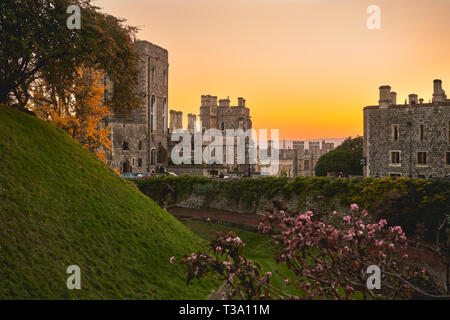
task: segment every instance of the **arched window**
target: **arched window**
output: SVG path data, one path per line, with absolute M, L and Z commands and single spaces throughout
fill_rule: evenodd
M 150 126 L 151 130 L 149 131 L 155 131 L 156 129 L 156 99 L 155 95 L 152 95 L 150 109 L 150 117 L 149 122 L 150 120 Z
M 127 141 L 124 141 L 123 144 L 123 150 L 129 150 L 129 146 Z

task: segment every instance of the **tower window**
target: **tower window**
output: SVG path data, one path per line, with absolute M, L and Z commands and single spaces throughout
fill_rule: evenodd
M 138 167 L 141 168 L 142 166 L 142 161 L 143 163 L 142 158 L 139 158 L 138 161 Z
M 418 152 L 417 155 L 417 164 L 420 165 L 426 165 L 428 164 L 427 153 L 428 152 Z
M 142 150 L 142 141 L 139 141 L 139 150 Z
M 393 141 L 398 141 L 399 139 L 399 125 L 397 124 L 393 125 L 392 126 L 392 137 Z
M 445 154 L 445 163 L 447 167 L 450 167 L 450 151 L 447 151 Z
M 391 151 L 390 156 L 390 158 L 391 164 L 400 164 L 400 152 L 398 151 Z
M 124 141 L 123 144 L 123 150 L 129 150 L 129 146 L 127 141 Z
M 420 141 L 423 141 L 424 139 L 424 126 L 422 123 L 419 127 L 419 137 Z

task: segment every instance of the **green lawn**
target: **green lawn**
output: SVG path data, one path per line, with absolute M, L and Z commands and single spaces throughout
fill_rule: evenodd
M 198 250 L 201 239 L 150 199 L 137 190 L 133 184 L 121 178 L 62 131 L 52 125 L 20 112 L 0 107 L 0 299 L 203 299 L 221 283 L 209 281 L 196 282 L 193 286 L 187 286 L 183 267 L 169 264 L 170 256 L 182 256 Z M 69 265 L 77 265 L 81 267 L 82 290 L 68 290 L 66 286 L 67 275 L 66 270 Z

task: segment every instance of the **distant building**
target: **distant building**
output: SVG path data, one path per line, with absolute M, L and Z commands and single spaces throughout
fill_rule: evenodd
M 391 91 L 391 86 L 383 86 L 379 88 L 380 92 L 379 104 L 375 106 L 368 106 L 364 108 L 364 155 L 367 164 L 364 170 L 365 177 L 413 177 L 417 178 L 446 177 L 450 176 L 450 102 L 442 88 L 442 80 L 434 80 L 433 100 L 427 104 L 415 94 L 409 94 L 409 101 L 404 104 L 397 104 L 397 94 Z
M 315 172 L 314 170 L 318 160 L 321 156 L 329 152 L 334 149 L 334 143 L 330 143 L 322 140 L 322 147 L 320 141 L 310 141 L 308 144 L 309 149 L 305 149 L 305 141 L 292 141 L 292 148 L 286 146 L 286 142 L 281 143 L 279 151 L 279 167 L 277 172 L 271 172 L 271 175 L 278 176 L 285 176 L 289 178 L 293 178 L 297 176 L 315 176 Z M 257 171 L 264 171 L 269 166 L 257 165 Z M 269 141 L 269 149 L 271 144 Z
M 105 120 L 105 124 L 110 126 L 111 134 L 112 150 L 106 150 L 106 155 L 109 166 L 122 172 L 144 173 L 159 170 L 159 168 L 167 165 L 168 98 L 168 74 L 169 70 L 168 57 L 168 51 L 147 41 L 135 41 L 140 58 L 139 93 L 145 100 L 145 104 L 140 108 L 133 110 L 128 117 L 116 113 Z M 105 97 L 109 96 L 112 92 L 106 92 Z

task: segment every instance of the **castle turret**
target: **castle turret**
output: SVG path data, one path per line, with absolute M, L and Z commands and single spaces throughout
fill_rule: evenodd
M 391 87 L 389 86 L 382 86 L 378 89 L 380 90 L 380 95 L 379 104 L 380 108 L 386 108 L 392 103 L 391 92 Z
M 245 107 L 245 99 L 241 97 L 239 97 L 238 100 L 238 107 Z

